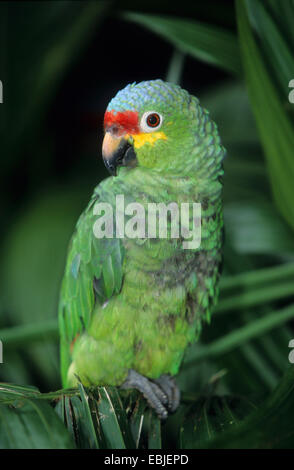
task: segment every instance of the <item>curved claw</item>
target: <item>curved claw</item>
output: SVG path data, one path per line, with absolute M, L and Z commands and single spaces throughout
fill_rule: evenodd
M 171 376 L 163 374 L 159 378 L 154 380 L 155 383 L 159 385 L 164 392 L 168 398 L 168 410 L 172 413 L 174 413 L 178 407 L 180 403 L 180 391 L 175 381 Z
M 174 412 L 178 407 L 180 400 L 180 392 L 174 380 L 169 375 L 163 375 L 157 379 L 151 380 L 145 377 L 134 370 L 130 368 L 126 381 L 122 384 L 121 388 L 127 389 L 130 388 L 134 388 L 141 392 L 146 399 L 151 408 L 155 410 L 160 419 L 165 420 L 168 416 L 168 412 Z

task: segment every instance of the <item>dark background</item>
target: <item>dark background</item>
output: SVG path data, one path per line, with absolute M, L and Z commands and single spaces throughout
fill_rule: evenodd
M 175 2 L 140 2 L 140 4 L 129 2 L 106 2 L 105 17 L 97 29 L 93 31 L 91 39 L 64 74 L 44 116 L 43 132 L 47 134 L 52 150 L 50 156 L 39 155 L 35 157 L 37 161 L 31 162 L 31 141 L 22 149 L 19 164 L 13 173 L 14 190 L 12 197 L 23 202 L 25 195 L 56 182 L 64 185 L 75 173 L 79 180 L 92 187 L 108 174 L 102 165 L 100 148 L 103 134 L 103 117 L 107 104 L 117 92 L 129 83 L 158 78 L 165 79 L 173 51 L 173 46 L 166 41 L 138 25 L 119 19 L 119 12 L 124 9 L 134 9 L 153 13 L 177 15 L 178 9 Z M 181 81 L 182 86 L 197 96 L 204 90 L 227 79 L 229 74 L 199 61 L 197 62 L 188 56 L 185 60 Z M 181 15 L 185 17 L 205 21 L 211 20 L 211 11 L 219 25 L 234 28 L 233 17 L 233 1 L 209 1 L 209 7 L 203 2 L 197 2 L 193 8 L 190 2 L 181 3 Z M 15 17 L 14 21 L 30 22 L 30 11 L 24 6 L 15 5 L 9 8 Z M 23 59 L 30 56 L 31 50 L 23 50 Z M 10 183 L 4 190 L 11 190 Z M 41 9 L 45 12 L 47 6 L 43 5 Z M 11 55 L 10 62 L 15 59 Z

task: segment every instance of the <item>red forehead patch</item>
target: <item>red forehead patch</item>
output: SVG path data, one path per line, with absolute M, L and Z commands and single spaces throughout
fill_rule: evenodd
M 130 111 L 116 112 L 113 110 L 106 112 L 104 118 L 104 128 L 106 129 L 112 126 L 117 126 L 119 133 L 126 133 L 135 134 L 140 132 L 139 128 L 138 117 L 138 113 L 134 111 Z

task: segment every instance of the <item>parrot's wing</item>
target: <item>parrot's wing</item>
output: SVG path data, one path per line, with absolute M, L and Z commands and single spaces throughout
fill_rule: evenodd
M 79 334 L 88 327 L 96 300 L 101 304 L 120 292 L 122 284 L 123 272 L 122 268 L 123 262 L 123 247 L 120 239 L 114 238 L 96 238 L 93 229 L 97 217 L 92 210 L 99 197 L 94 193 L 89 205 L 78 221 L 76 229 L 71 241 L 61 291 L 59 307 L 59 327 L 61 338 L 61 369 L 63 381 L 65 383 L 68 368 L 70 364 L 70 351 L 71 345 Z

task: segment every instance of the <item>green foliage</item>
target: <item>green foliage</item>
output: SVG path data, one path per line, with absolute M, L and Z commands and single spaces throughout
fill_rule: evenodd
M 11 449 L 34 449 L 38 448 L 49 449 L 73 448 L 74 444 L 69 434 L 53 408 L 45 401 L 38 398 L 39 393 L 23 387 L 17 387 L 9 386 L 7 389 L 0 386 L 0 417 L 1 421 L 0 432 L 0 447 Z
M 19 164 L 23 148 L 32 151 L 31 168 L 40 172 L 38 157 L 42 148 L 42 172 L 48 171 L 54 148 L 45 131 L 46 112 L 66 73 L 91 41 L 91 36 L 106 16 L 134 23 L 175 47 L 167 74 L 169 79 L 181 83 L 186 56 L 210 65 L 212 74 L 218 67 L 233 76 L 224 83 L 217 83 L 201 92 L 200 99 L 218 124 L 228 156 L 225 162 L 224 195 L 226 237 L 220 299 L 211 321 L 204 329 L 200 341 L 188 350 L 178 381 L 182 392 L 181 407 L 164 425 L 147 409 L 145 400 L 137 394 L 106 387 L 87 389 L 80 384 L 78 389 L 60 390 L 58 347 L 57 303 L 67 244 L 78 216 L 86 204 L 92 189 L 91 175 L 81 184 L 78 170 L 73 170 L 68 183 L 62 187 L 55 181 L 48 190 L 35 190 L 13 212 L 11 203 L 4 194 L 3 217 L 8 220 L 0 241 L 1 261 L 0 338 L 3 342 L 4 363 L 0 365 L 0 448 L 150 448 L 293 448 L 294 366 L 288 361 L 289 343 L 293 336 L 294 300 L 294 230 L 293 192 L 294 162 L 292 154 L 294 145 L 293 109 L 288 101 L 288 83 L 294 76 L 292 51 L 294 46 L 293 27 L 294 9 L 292 1 L 236 0 L 234 28 L 224 30 L 215 20 L 215 14 L 211 13 L 211 22 L 191 18 L 159 13 L 156 7 L 147 14 L 141 11 L 118 11 L 107 2 L 46 2 L 46 8 L 29 3 L 31 22 L 26 21 L 22 5 L 11 7 L 5 1 L 0 4 L 0 33 L 10 30 L 8 49 L 18 59 L 12 63 L 0 47 L 0 63 L 4 71 L 11 71 L 9 116 L 0 115 L 1 142 L 3 146 L 3 182 Z M 25 63 L 23 51 L 32 50 L 29 63 Z M 38 384 L 39 388 L 12 384 Z M 11 130 L 4 140 L 7 124 Z M 21 84 L 13 81 L 21 75 Z M 58 390 L 44 393 L 39 390 Z
M 267 159 L 268 168 L 274 197 L 281 213 L 292 227 L 294 227 L 294 210 L 293 206 L 294 188 L 292 183 L 294 175 L 293 149 L 294 143 L 294 136 L 292 123 L 284 107 L 285 97 L 282 102 L 279 97 L 279 89 L 275 88 L 273 82 L 266 69 L 260 52 L 253 36 L 244 2 L 240 0 L 237 3 L 237 16 L 241 51 L 245 72 L 245 76 L 252 105 L 260 135 L 261 140 Z M 294 61 L 280 32 L 276 26 L 273 18 L 259 6 L 259 2 L 250 2 L 250 8 L 253 14 L 257 13 L 257 25 L 261 35 L 261 41 L 267 45 L 266 50 L 271 59 L 273 57 L 274 74 L 282 85 L 282 90 L 285 94 L 290 79 L 294 73 Z M 285 76 L 289 78 L 285 84 Z
M 237 74 L 241 72 L 241 63 L 235 36 L 231 33 L 212 26 L 203 24 L 185 19 L 133 13 L 129 12 L 122 15 L 124 19 L 135 22 L 148 28 L 171 42 L 176 47 L 180 50 L 189 54 L 196 58 L 218 66 Z

